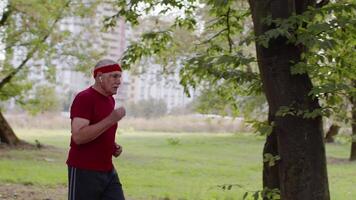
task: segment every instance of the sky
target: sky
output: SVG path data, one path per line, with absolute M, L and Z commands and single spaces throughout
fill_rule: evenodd
M 2 41 L 2 35 L 3 31 L 0 27 L 0 60 L 4 60 L 5 59 L 4 50 L 5 47 Z M 0 19 L 2 18 L 3 12 L 5 7 L 7 3 L 7 0 L 1 0 L 0 3 Z
M 185 18 L 185 10 L 184 6 L 182 9 L 174 8 L 170 7 L 172 6 L 165 6 L 158 4 L 160 5 L 155 6 L 155 8 L 148 13 L 145 13 L 144 9 L 148 7 L 148 4 L 147 4 L 140 2 L 138 5 L 138 10 L 141 11 L 141 15 L 144 17 L 155 16 L 160 16 L 162 20 L 172 21 L 177 17 Z M 200 21 L 199 18 L 199 16 L 195 16 L 198 20 L 195 34 L 199 34 L 203 31 L 205 24 Z M 194 5 L 200 8 L 206 6 L 198 1 L 194 4 Z M 168 8 L 169 8 L 171 9 L 165 13 L 159 13 L 162 11 Z M 185 1 L 185 5 L 189 5 L 189 3 Z

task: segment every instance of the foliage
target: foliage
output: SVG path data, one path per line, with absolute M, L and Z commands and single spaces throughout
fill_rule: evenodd
M 342 1 L 334 2 L 320 8 L 311 8 L 306 12 L 301 15 L 296 15 L 284 20 L 279 19 L 273 20 L 270 18 L 266 19 L 267 24 L 277 27 L 269 31 L 256 40 L 267 47 L 270 39 L 282 36 L 288 38 L 289 42 L 299 46 L 302 49 L 306 49 L 302 56 L 302 62 L 295 64 L 291 72 L 293 74 L 300 74 L 307 73 L 312 79 L 314 86 L 310 93 L 311 96 L 321 99 L 322 108 L 313 111 L 301 110 L 295 110 L 295 105 L 287 105 L 280 108 L 279 115 L 282 116 L 287 114 L 298 115 L 303 115 L 307 118 L 313 118 L 319 116 L 333 116 L 335 120 L 346 122 L 350 122 L 350 115 L 347 111 L 350 103 L 350 99 L 356 96 L 355 84 L 356 62 L 356 2 L 353 0 L 346 0 Z M 290 34 L 291 30 L 295 30 L 296 34 Z
M 81 31 L 74 33 L 71 32 L 63 26 L 66 20 L 76 19 L 89 19 L 93 16 L 93 12 L 97 5 L 96 0 L 89 4 L 85 1 L 61 0 L 48 1 L 34 0 L 13 0 L 8 2 L 2 16 L 0 24 L 0 34 L 1 42 L 4 47 L 1 51 L 5 54 L 5 60 L 0 61 L 0 97 L 1 101 L 5 101 L 15 96 L 16 102 L 22 104 L 30 104 L 26 107 L 33 111 L 42 108 L 47 109 L 47 107 L 37 107 L 32 109 L 30 105 L 34 105 L 40 102 L 44 103 L 43 100 L 30 99 L 25 95 L 33 88 L 41 87 L 41 83 L 39 80 L 51 83 L 57 83 L 57 78 L 58 70 L 78 70 L 80 65 L 86 66 L 90 63 L 92 63 L 98 58 L 99 54 L 98 50 L 93 48 L 91 43 L 87 42 L 85 37 L 88 37 L 88 29 L 93 29 L 93 25 L 83 26 Z M 28 103 L 23 101 L 28 99 Z
M 185 116 L 195 113 L 195 104 L 194 100 L 191 102 L 186 104 L 186 105 L 183 106 L 179 105 L 181 106 L 172 107 L 169 112 L 169 114 L 173 115 L 174 116 L 180 116 L 178 115 L 184 116 L 185 114 Z
M 24 70 L 25 71 L 20 72 L 16 77 L 14 77 L 12 81 L 5 85 L 4 85 L 2 89 L 0 89 L 0 101 L 3 102 L 11 98 L 12 97 L 16 97 L 17 95 L 17 99 L 23 98 L 23 91 L 27 91 L 31 89 L 33 83 L 25 78 L 28 76 L 28 72 Z
M 315 86 L 309 94 L 321 99 L 322 109 L 318 111 L 298 110 L 297 113 L 306 113 L 304 117 L 311 118 L 322 115 L 328 116 L 332 113 L 337 119 L 348 121 L 350 116 L 343 110 L 347 110 L 349 98 L 355 95 L 355 85 L 354 81 L 355 67 L 355 18 L 355 0 L 347 0 L 331 2 L 326 6 L 311 8 L 301 15 L 295 15 L 286 20 L 267 18 L 265 24 L 275 27 L 256 39 L 251 33 L 251 23 L 247 6 L 243 2 L 235 1 L 205 1 L 203 6 L 196 6 L 195 1 L 175 1 L 161 2 L 152 0 L 145 2 L 145 8 L 141 11 L 139 5 L 141 1 L 130 2 L 128 5 L 118 4 L 122 15 L 135 25 L 139 23 L 139 18 L 144 14 L 150 13 L 159 3 L 169 9 L 163 9 L 159 14 L 166 14 L 168 10 L 178 8 L 184 11 L 186 15 L 179 16 L 174 19 L 171 26 L 166 29 L 143 34 L 142 39 L 132 44 L 122 59 L 126 66 L 131 65 L 143 57 L 156 57 L 160 59 L 166 55 L 172 60 L 180 60 L 184 67 L 181 71 L 181 83 L 186 89 L 187 94 L 190 86 L 194 88 L 211 88 L 211 92 L 220 91 L 228 91 L 215 93 L 233 106 L 230 108 L 236 108 L 236 97 L 254 94 L 261 92 L 261 83 L 256 69 L 254 56 L 249 45 L 254 41 L 267 47 L 271 38 L 286 37 L 290 43 L 297 45 L 305 52 L 300 63 L 296 63 L 292 70 L 293 74 L 309 73 Z M 177 33 L 181 28 L 192 31 L 184 34 L 191 39 L 190 45 L 180 45 L 181 40 Z M 193 15 L 192 9 L 198 14 Z M 179 25 L 189 23 L 189 26 Z M 199 25 L 204 27 L 199 30 Z
M 27 99 L 22 99 L 21 102 L 21 107 L 28 111 L 32 115 L 36 114 L 40 112 L 45 112 L 58 111 L 60 107 L 60 99 L 55 90 L 55 86 L 50 86 L 40 85 L 35 87 L 32 93 L 28 94 Z
M 293 50 L 300 50 L 294 54 L 296 60 L 303 62 L 286 64 L 295 66 L 290 70 L 291 75 L 303 74 L 306 76 L 290 76 L 284 73 L 280 83 L 306 83 L 310 80 L 309 75 L 313 81 L 314 87 L 307 96 L 292 97 L 296 101 L 287 106 L 284 100 L 279 101 L 278 106 L 282 106 L 275 116 L 276 111 L 273 107 L 268 120 L 273 121 L 275 117 L 284 120 L 291 114 L 300 118 L 312 119 L 316 118 L 320 120 L 304 120 L 319 123 L 322 116 L 328 116 L 333 110 L 335 114 L 340 111 L 340 106 L 345 104 L 345 100 L 355 96 L 355 46 L 355 26 L 355 0 L 331 2 L 326 6 L 321 6 L 320 2 L 315 8 L 311 8 L 299 15 L 295 14 L 287 19 L 277 19 L 272 17 L 265 19 L 265 24 L 256 24 L 257 35 L 264 33 L 257 37 L 250 35 L 248 30 L 249 12 L 247 8 L 237 6 L 237 1 L 209 1 L 204 1 L 210 21 L 200 20 L 204 27 L 201 32 L 197 32 L 198 19 L 194 25 L 186 30 L 194 31 L 196 38 L 193 43 L 194 47 L 177 57 L 184 66 L 180 72 L 181 78 L 181 83 L 185 88 L 185 92 L 189 93 L 190 86 L 195 89 L 208 88 L 212 91 L 223 91 L 215 94 L 223 94 L 220 102 L 229 101 L 233 102 L 231 108 L 236 108 L 237 97 L 241 95 L 249 96 L 253 94 L 260 94 L 262 90 L 262 81 L 257 70 L 255 55 L 251 54 L 246 47 L 254 42 L 258 45 L 261 55 L 260 59 L 278 57 L 273 50 L 268 48 L 271 41 L 281 43 L 287 41 Z M 155 33 L 150 42 L 146 40 L 139 40 L 139 44 L 154 51 L 138 49 L 134 42 L 123 58 L 126 65 L 137 62 L 141 57 L 152 56 L 174 49 L 178 46 L 174 36 L 174 30 L 171 26 L 167 31 L 153 32 Z M 261 69 L 269 71 L 267 76 L 262 75 L 267 87 L 272 88 L 268 84 L 273 82 L 273 73 L 277 74 L 278 70 L 268 66 L 266 60 L 261 60 Z M 279 155 L 264 154 L 264 161 L 273 166 L 278 159 Z M 255 125 L 265 131 L 267 136 L 273 129 L 273 124 L 260 123 Z M 262 13 L 275 8 L 266 3 L 267 8 L 256 6 Z M 308 145 L 304 144 L 296 144 L 292 147 L 281 148 L 282 153 L 289 150 L 298 149 L 298 145 Z M 318 109 L 318 102 L 312 105 L 310 96 L 315 100 L 322 99 L 322 107 Z M 149 5 L 147 10 L 151 10 L 158 1 L 143 1 Z M 159 43 L 159 50 L 155 42 L 160 40 L 160 33 L 166 34 L 165 40 Z M 296 183 L 291 175 L 290 179 L 282 183 L 287 185 Z M 271 100 L 279 98 L 273 90 L 269 94 Z M 220 109 L 225 109 L 230 105 L 218 103 Z M 328 191 L 327 180 L 320 184 L 326 187 L 324 191 Z M 324 158 L 324 151 L 318 151 L 317 155 Z M 130 8 L 141 1 L 130 2 Z M 292 121 L 289 126 L 297 125 L 297 121 Z M 290 187 L 284 191 L 285 187 L 281 186 L 282 192 L 289 191 Z M 294 5 L 289 2 L 291 7 L 299 5 L 303 7 L 302 3 Z M 207 98 L 203 102 L 209 104 L 209 94 Z M 175 3 L 183 1 L 170 1 L 173 7 Z M 323 158 L 320 167 L 326 164 Z M 257 4 L 263 1 L 249 1 Z M 322 177 L 327 179 L 325 170 Z M 312 5 L 312 2 L 304 2 L 304 4 Z M 317 145 L 324 146 L 320 140 Z M 286 170 L 286 166 L 282 166 L 282 171 Z M 298 89 L 290 87 L 293 92 Z M 273 142 L 276 146 L 280 146 L 277 142 Z M 281 69 L 282 64 L 275 68 Z M 256 199 L 260 193 L 255 193 Z M 289 135 L 281 139 L 292 137 Z M 285 132 L 275 129 L 280 133 Z M 288 125 L 282 123 L 283 127 Z M 188 14 L 187 19 L 191 18 Z M 295 9 L 297 13 L 299 8 Z M 302 133 L 308 134 L 308 131 Z
M 246 121 L 251 124 L 255 131 L 255 133 L 259 133 L 260 135 L 264 135 L 269 136 L 272 132 L 274 123 L 270 124 L 269 123 L 268 121 L 267 121 L 249 120 L 251 121 Z
M 166 101 L 160 100 L 149 99 L 147 100 L 141 100 L 136 103 L 132 102 L 127 105 L 127 112 L 128 116 L 149 118 L 158 117 L 165 115 L 167 112 L 167 106 L 165 102 Z
M 264 199 L 269 200 L 280 200 L 280 191 L 277 189 L 272 189 L 264 188 L 263 190 L 250 192 L 245 192 L 244 197 L 243 195 L 243 200 L 247 200 L 248 197 L 250 197 L 254 200 Z
M 170 145 L 175 146 L 176 145 L 180 145 L 181 143 L 179 138 L 175 137 L 170 137 L 172 138 L 168 138 L 167 141 Z
M 155 6 L 159 4 L 168 9 L 161 9 L 160 14 L 164 15 L 171 10 L 175 9 L 176 12 L 180 12 L 185 14 L 179 15 L 170 14 L 170 20 L 165 20 L 155 19 L 157 24 L 164 22 L 165 26 L 155 26 L 152 30 L 145 33 L 136 41 L 132 42 L 122 58 L 122 62 L 125 68 L 131 67 L 141 59 L 148 57 L 153 57 L 158 58 L 154 61 L 161 63 L 163 66 L 176 65 L 182 65 L 184 67 L 180 70 L 181 76 L 181 84 L 185 87 L 185 92 L 189 95 L 190 88 L 205 90 L 204 94 L 215 93 L 215 99 L 219 99 L 226 105 L 209 104 L 215 111 L 224 107 L 221 113 L 226 114 L 226 108 L 232 116 L 239 113 L 237 99 L 240 95 L 248 97 L 261 93 L 261 83 L 257 72 L 252 45 L 239 45 L 244 41 L 243 38 L 248 36 L 251 32 L 249 14 L 247 6 L 244 2 L 236 1 L 238 2 L 228 1 L 224 2 L 208 1 L 204 5 L 199 4 L 195 1 L 169 1 L 165 2 L 153 1 L 145 1 L 146 8 L 141 12 L 140 1 L 134 1 L 124 5 L 118 2 L 119 12 L 130 22 L 134 25 L 137 25 L 141 16 L 155 10 Z M 205 99 L 209 97 L 201 95 L 202 102 L 198 107 L 198 111 L 209 112 Z M 131 18 L 135 15 L 135 19 Z
M 265 153 L 267 154 L 264 154 L 263 162 L 267 162 L 269 167 L 275 166 L 276 165 L 276 161 L 280 160 L 281 159 L 279 155 L 273 156 L 273 155 L 269 153 Z
M 211 87 L 209 88 L 205 88 L 200 92 L 198 97 L 194 101 L 193 105 L 196 111 L 200 113 L 207 114 L 216 114 L 225 116 L 226 115 L 235 117 L 243 115 L 248 122 L 250 118 L 257 119 L 266 119 L 267 107 L 265 97 L 262 95 L 258 95 L 242 96 L 235 94 L 231 93 L 227 88 L 219 87 L 217 88 Z M 242 92 L 238 94 L 242 94 Z
M 232 113 L 233 109 L 231 109 L 231 106 L 234 106 L 234 108 L 237 108 L 237 102 L 234 103 L 236 104 L 230 105 L 229 103 L 230 101 L 225 98 L 221 98 L 221 95 L 218 94 L 218 92 L 225 92 L 220 90 L 216 91 L 213 91 L 208 89 L 202 91 L 195 101 L 195 108 L 199 113 L 208 114 L 227 115 L 231 116 L 235 113 Z
M 267 200 L 280 200 L 280 193 L 279 189 L 274 189 L 264 188 L 263 190 L 251 191 L 246 191 L 247 189 L 242 186 L 243 185 L 237 184 L 224 184 L 222 185 L 218 185 L 217 187 L 222 189 L 223 190 L 232 190 L 234 186 L 235 187 L 241 188 L 245 191 L 242 197 L 242 200 L 252 199 L 254 200 L 258 200 L 262 199 Z

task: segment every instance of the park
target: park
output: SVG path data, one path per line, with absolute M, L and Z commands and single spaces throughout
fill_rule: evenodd
M 108 181 L 114 188 L 121 187 L 127 200 L 249 200 L 351 200 L 355 198 L 356 164 L 356 0 L 295 0 L 291 1 L 279 0 L 198 1 L 188 0 L 157 1 L 153 0 L 138 1 L 64 0 L 45 1 L 37 0 L 4 0 L 0 5 L 0 199 L 53 200 L 71 199 L 92 192 L 101 197 L 91 198 L 100 200 L 111 194 L 105 186 L 99 193 L 84 187 L 98 189 L 86 181 L 76 182 L 81 173 L 106 174 L 119 182 Z

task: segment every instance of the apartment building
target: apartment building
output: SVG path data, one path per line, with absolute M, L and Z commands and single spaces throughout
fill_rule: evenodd
M 179 67 L 172 72 L 168 74 L 162 73 L 162 66 L 152 63 L 145 69 L 144 73 L 137 75 L 130 75 L 128 80 L 129 84 L 127 90 L 127 96 L 126 102 L 132 102 L 137 103 L 142 100 L 157 99 L 163 100 L 166 103 L 168 111 L 170 111 L 174 108 L 182 107 L 184 106 L 193 100 L 194 94 L 191 90 L 192 97 L 187 97 L 182 86 L 179 83 Z
M 141 100 L 155 99 L 158 100 L 164 100 L 169 112 L 172 108 L 181 107 L 192 101 L 193 98 L 189 98 L 184 94 L 183 87 L 179 85 L 179 69 L 168 75 L 162 75 L 162 68 L 160 65 L 151 63 L 149 68 L 145 68 L 144 73 L 139 74 L 135 74 L 128 71 L 123 71 L 123 79 L 117 95 L 115 97 L 117 105 L 124 105 L 130 102 L 138 103 Z M 121 18 L 116 26 L 106 32 L 100 32 L 102 26 L 102 22 L 105 16 L 109 16 L 115 13 L 110 5 L 106 4 L 102 4 L 97 7 L 96 15 L 93 19 L 73 18 L 65 19 L 61 24 L 62 30 L 68 30 L 75 34 L 80 34 L 84 27 L 94 23 L 98 31 L 97 33 L 93 33 L 81 35 L 81 37 L 87 37 L 88 41 L 92 42 L 96 49 L 105 51 L 105 58 L 116 60 L 119 60 L 127 46 L 129 38 L 135 37 L 130 28 Z M 93 82 L 92 78 L 80 72 L 75 72 L 72 70 L 63 70 L 58 74 L 58 78 L 63 84 L 62 89 L 66 90 L 70 95 L 72 99 L 77 92 L 85 88 Z M 89 71 L 93 66 L 88 66 Z
M 115 14 L 115 12 L 109 4 L 102 3 L 96 8 L 95 15 L 89 18 L 71 17 L 63 20 L 60 25 L 61 30 L 67 30 L 81 38 L 92 44 L 92 48 L 99 52 L 103 52 L 105 56 L 103 58 L 111 59 L 116 61 L 120 59 L 126 47 L 126 34 L 129 30 L 129 28 L 122 19 L 119 19 L 116 26 L 104 31 L 103 28 L 103 21 L 105 17 Z M 90 76 L 93 66 L 87 66 L 87 70 L 86 73 L 78 72 L 73 71 L 72 66 L 66 66 L 62 63 L 57 63 L 61 69 L 57 75 L 57 80 L 61 80 L 61 85 L 58 89 L 68 94 L 73 98 L 77 92 L 84 89 L 94 82 Z M 122 101 L 126 95 L 125 93 L 127 82 L 125 79 L 122 85 L 123 89 L 120 90 L 120 94 L 115 97 L 117 100 Z M 89 26 L 92 27 L 90 31 L 86 30 Z

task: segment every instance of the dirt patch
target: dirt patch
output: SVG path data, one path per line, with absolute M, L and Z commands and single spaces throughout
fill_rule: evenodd
M 345 164 L 352 163 L 348 160 L 350 159 L 345 158 L 329 157 L 327 157 L 327 163 L 330 164 Z
M 67 187 L 65 186 L 48 187 L 44 186 L 40 186 L 17 184 L 0 183 L 0 200 L 67 200 Z M 126 197 L 125 198 L 125 199 L 130 200 L 134 200 L 134 199 Z
M 49 187 L 41 186 L 26 185 L 20 184 L 0 184 L 0 200 L 65 200 L 67 197 L 67 188 L 64 186 Z
M 0 143 L 0 150 L 9 150 L 13 149 L 22 150 L 29 150 L 38 149 L 38 148 L 35 144 L 31 144 L 27 142 L 22 141 L 18 144 L 13 146 L 8 145 L 4 143 Z
M 24 141 L 20 141 L 20 143 L 16 145 L 9 145 L 0 142 L 0 150 L 32 150 L 49 149 L 59 149 L 55 147 L 54 146 L 41 144 L 40 142 L 36 140 L 36 143 L 34 144 L 29 143 Z
M 67 190 L 66 186 L 62 185 L 50 187 L 46 186 L 27 184 L 5 183 L 0 183 L 0 200 L 63 200 L 67 199 Z M 53 161 L 58 158 L 54 155 L 61 155 L 64 149 L 62 149 L 47 145 L 44 145 L 39 148 L 38 146 L 26 143 L 27 144 L 23 144 L 15 146 L 9 146 L 4 144 L 0 144 L 0 157 L 3 159 L 20 159 L 18 158 L 20 155 L 21 159 L 28 159 L 45 160 L 49 162 L 53 162 Z M 24 154 L 15 155 L 11 153 L 14 150 L 18 151 L 32 152 L 33 157 L 28 157 L 28 155 Z M 49 158 L 47 157 L 52 156 Z
M 44 160 L 50 162 L 52 162 L 62 156 L 63 156 L 64 150 L 64 149 L 48 145 L 42 145 L 40 148 L 30 144 L 28 145 L 23 145 L 9 146 L 5 144 L 0 144 L 0 158 L 3 159 L 10 159 L 8 160 L 17 159 L 33 159 L 41 161 Z M 22 152 L 20 151 L 26 152 L 26 154 L 22 155 L 15 155 L 13 154 L 14 150 Z M 27 153 L 31 151 L 31 155 L 34 155 L 29 157 Z

